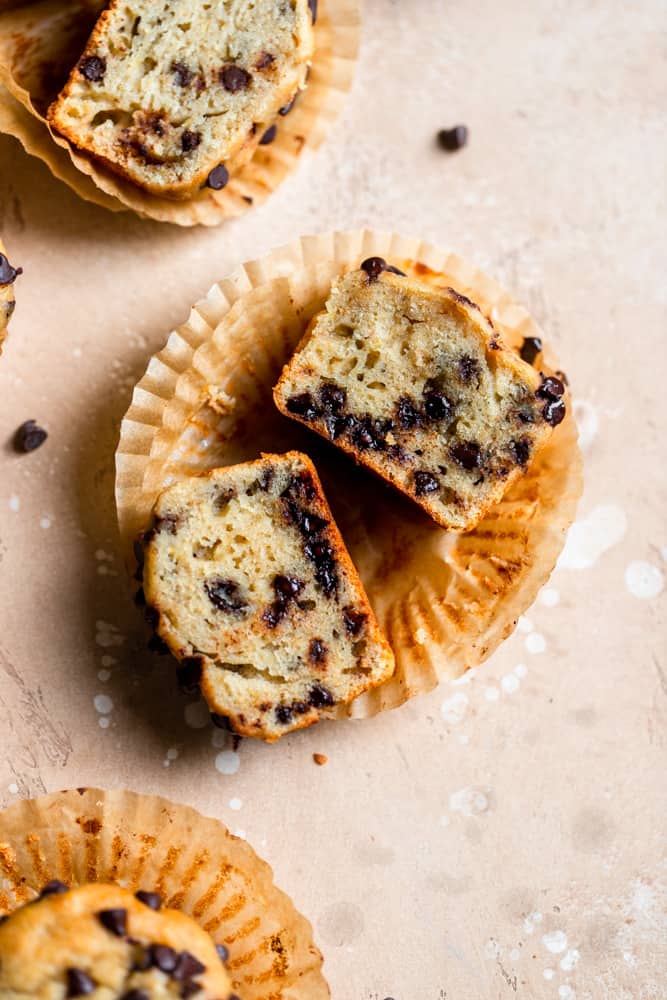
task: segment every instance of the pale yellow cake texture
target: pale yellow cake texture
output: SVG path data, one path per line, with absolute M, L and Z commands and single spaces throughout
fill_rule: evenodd
M 53 892 L 16 910 L 0 926 L 0 1000 L 64 1000 L 69 996 L 85 995 L 94 1000 L 120 1000 L 133 990 L 140 990 L 152 1000 L 177 1000 L 186 994 L 193 1000 L 230 1000 L 232 992 L 229 976 L 210 936 L 189 916 L 172 909 L 153 910 L 128 890 L 112 884 L 90 883 L 61 892 Z M 117 913 L 105 922 L 104 914 Z
M 441 526 L 460 531 L 471 530 L 517 478 L 524 474 L 534 456 L 553 430 L 546 417 L 557 423 L 564 414 L 564 404 L 545 395 L 543 376 L 504 344 L 492 325 L 473 302 L 451 289 L 439 289 L 386 269 L 373 279 L 361 268 L 336 279 L 324 309 L 315 317 L 273 391 L 276 404 L 283 413 L 324 436 L 416 502 Z M 562 384 L 553 379 L 556 394 L 563 391 Z
M 213 714 L 225 717 L 236 732 L 269 740 L 334 715 L 337 705 L 346 703 L 393 674 L 394 660 L 331 514 L 314 468 L 307 456 L 292 452 L 214 471 L 207 476 L 187 480 L 167 489 L 156 502 L 154 526 L 144 541 L 143 589 L 157 634 L 188 670 L 195 666 L 203 694 Z
M 306 0 L 213 0 L 112 0 L 97 22 L 83 54 L 47 115 L 52 126 L 72 143 L 149 192 L 171 198 L 187 198 L 207 183 L 216 189 L 225 185 L 224 173 L 234 174 L 252 155 L 263 135 L 305 84 L 314 44 L 312 13 Z

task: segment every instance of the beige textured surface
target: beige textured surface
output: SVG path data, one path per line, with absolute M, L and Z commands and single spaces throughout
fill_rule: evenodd
M 5 441 L 19 422 L 34 416 L 51 431 L 46 445 L 30 456 L 1 455 L 0 789 L 4 800 L 76 784 L 129 785 L 190 803 L 246 833 L 314 927 L 334 997 L 343 1000 L 492 1000 L 521 996 L 546 1000 L 650 1000 L 664 996 L 667 962 L 665 911 L 666 735 L 664 466 L 656 461 L 663 447 L 665 204 L 663 4 L 596 4 L 397 3 L 367 0 L 362 57 L 354 91 L 322 154 L 306 162 L 263 208 L 218 230 L 181 232 L 86 206 L 8 139 L 0 140 L 0 229 L 25 269 L 13 331 L 0 362 L 0 425 Z M 112 507 L 113 455 L 119 421 L 146 358 L 212 282 L 240 262 L 301 233 L 366 224 L 410 233 L 456 249 L 505 283 L 547 329 L 574 385 L 585 446 L 587 485 L 564 561 L 522 627 L 466 685 L 443 688 L 372 720 L 324 725 L 268 748 L 245 742 L 235 751 L 219 732 L 185 724 L 186 700 L 165 683 L 161 661 L 143 652 L 144 633 L 125 591 Z M 447 157 L 431 145 L 435 130 L 459 120 L 472 130 L 469 148 Z M 110 698 L 112 711 L 97 713 L 93 698 Z M 329 756 L 326 767 L 314 766 L 313 751 Z M 204 720 L 189 706 L 190 723 Z

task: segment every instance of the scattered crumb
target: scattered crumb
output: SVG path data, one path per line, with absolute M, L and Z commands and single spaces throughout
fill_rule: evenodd
M 314 753 L 313 758 L 314 762 L 319 766 L 323 766 L 328 763 L 328 758 L 326 755 L 319 753 Z

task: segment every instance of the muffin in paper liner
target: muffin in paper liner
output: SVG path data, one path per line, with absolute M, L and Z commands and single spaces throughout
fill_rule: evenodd
M 273 884 L 271 870 L 245 841 L 232 835 L 220 821 L 204 817 L 191 808 L 160 798 L 122 790 L 106 791 L 84 787 L 17 802 L 0 813 L 0 913 L 6 913 L 35 898 L 46 883 L 56 877 L 70 886 L 87 882 L 115 882 L 130 890 L 145 889 L 159 893 L 166 905 L 188 914 L 229 950 L 228 971 L 242 1000 L 324 1000 L 331 995 L 321 972 L 322 956 L 313 941 L 311 924 L 296 911 L 290 899 Z
M 497 283 L 454 254 L 402 236 L 359 230 L 303 238 L 239 268 L 232 276 L 216 284 L 150 361 L 123 421 L 116 457 L 116 502 L 120 530 L 129 570 L 135 569 L 131 542 L 147 526 L 157 493 L 178 479 L 258 456 L 261 451 L 303 450 L 314 460 L 341 532 L 397 660 L 394 677 L 336 712 L 360 719 L 393 707 L 483 662 L 512 630 L 548 578 L 560 553 L 582 489 L 582 465 L 570 399 L 566 416 L 524 475 L 469 533 L 460 534 L 440 528 L 410 502 L 341 455 L 332 445 L 281 416 L 273 405 L 271 389 L 314 313 L 322 308 L 334 277 L 375 254 L 435 285 L 451 286 L 480 305 L 508 344 L 518 349 L 524 337 L 543 335 L 531 317 Z M 546 344 L 540 367 L 548 374 L 558 368 Z
M 358 51 L 360 31 L 360 0 L 320 0 L 315 25 L 315 50 L 307 86 L 288 115 L 280 118 L 277 137 L 270 145 L 258 147 L 252 158 L 220 192 L 205 188 L 186 201 L 173 201 L 144 191 L 103 167 L 52 130 L 44 118 L 48 107 L 63 86 L 73 65 L 78 59 L 101 10 L 106 6 L 105 0 L 44 0 L 4 12 L 0 5 L 0 131 L 17 137 L 27 152 L 40 158 L 55 175 L 83 198 L 114 211 L 132 210 L 142 217 L 183 225 L 216 225 L 262 203 L 296 167 L 304 149 L 317 150 L 329 132 L 342 107 L 353 78 Z

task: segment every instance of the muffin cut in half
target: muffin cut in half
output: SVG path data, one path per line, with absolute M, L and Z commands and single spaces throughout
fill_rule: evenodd
M 303 454 L 294 452 L 264 456 L 258 461 L 217 469 L 206 476 L 179 483 L 162 492 L 154 508 L 154 524 L 143 540 L 143 588 L 149 619 L 170 651 L 181 661 L 180 678 L 183 687 L 199 685 L 216 722 L 223 716 L 237 733 L 272 741 L 294 729 L 303 728 L 334 714 L 336 705 L 348 702 L 393 674 L 394 656 L 380 629 L 333 518 L 312 462 Z
M 316 315 L 274 390 L 275 403 L 283 413 L 318 432 L 418 503 L 439 525 L 462 532 L 473 528 L 516 478 L 524 474 L 535 453 L 565 415 L 564 386 L 558 378 L 543 377 L 503 344 L 490 322 L 473 302 L 450 288 L 438 289 L 408 277 L 379 258 L 371 258 L 336 281 L 323 311 Z
M 113 884 L 91 883 L 69 889 L 64 883 L 54 879 L 44 887 L 38 899 L 16 910 L 0 923 L 0 997 L 4 1000 L 59 1000 L 82 996 L 110 1000 L 236 1000 L 224 963 L 227 956 L 226 947 L 215 945 L 207 932 L 188 916 L 176 910 L 162 909 L 159 895 L 149 891 L 132 892 Z
M 4 252 L 4 247 L 0 240 L 0 354 L 7 334 L 7 327 L 15 307 L 15 300 L 13 286 L 16 279 L 22 272 L 22 268 L 16 268 L 12 266 Z
M 314 43 L 313 28 L 315 4 L 306 0 L 256 0 L 251 4 L 240 4 L 235 0 L 214 0 L 205 4 L 189 0 L 112 0 L 97 22 L 83 54 L 58 98 L 47 112 L 50 124 L 63 136 L 148 192 L 171 198 L 186 198 L 204 184 L 216 190 L 225 187 L 230 174 L 246 163 L 282 109 L 284 113 L 305 83 Z

